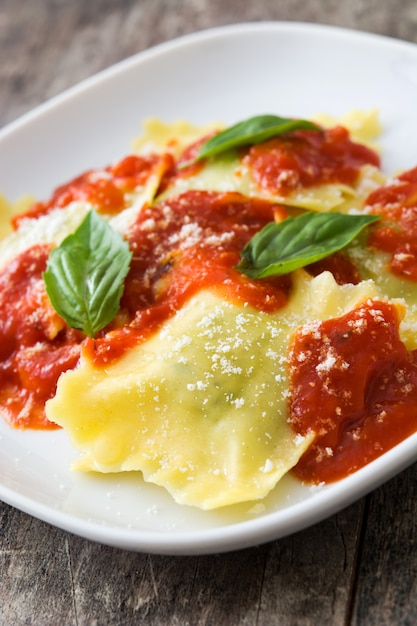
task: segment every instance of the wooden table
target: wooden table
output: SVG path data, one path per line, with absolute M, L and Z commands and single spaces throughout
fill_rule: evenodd
M 417 623 L 417 538 L 416 534 L 417 500 L 417 464 L 348 509 L 298 534 L 262 546 L 222 555 L 183 557 L 153 556 L 110 548 L 73 536 L 0 503 L 0 623 L 9 626 L 24 624 L 49 625 L 122 625 L 134 624 L 177 625 L 315 625 L 409 625 Z M 415 0 L 254 0 L 119 0 L 0 0 L 0 127 L 55 94 L 119 60 L 158 43 L 194 31 L 229 23 L 265 20 L 291 20 L 331 24 L 388 35 L 417 43 L 417 6 Z

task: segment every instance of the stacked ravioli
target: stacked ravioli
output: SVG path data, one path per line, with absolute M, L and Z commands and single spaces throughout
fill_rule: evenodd
M 93 340 L 77 336 L 79 355 L 76 365 L 62 372 L 44 407 L 48 422 L 63 427 L 81 456 L 74 466 L 77 470 L 99 472 L 138 471 L 145 480 L 165 487 L 178 503 L 209 509 L 264 498 L 285 474 L 298 465 L 317 440 L 322 425 L 299 428 L 291 413 L 293 405 L 294 336 L 311 333 L 324 321 L 342 318 L 370 302 L 389 302 L 398 313 L 398 334 L 408 352 L 416 348 L 415 335 L 417 296 L 416 283 L 392 268 L 392 254 L 360 236 L 343 251 L 344 259 L 355 271 L 355 280 L 338 275 L 332 263 L 318 267 L 298 269 L 285 278 L 265 281 L 239 276 L 235 266 L 240 250 L 263 224 L 307 211 L 352 214 L 380 212 L 381 204 L 368 202 L 380 188 L 401 187 L 401 179 L 386 180 L 380 169 L 378 155 L 369 144 L 380 131 L 374 113 L 355 113 L 340 122 L 352 145 L 367 145 L 369 157 L 359 161 L 351 172 L 334 146 L 335 170 L 344 172 L 343 176 L 328 175 L 328 161 L 321 162 L 320 147 L 308 144 L 309 159 L 321 171 L 301 175 L 291 167 L 304 140 L 301 130 L 271 166 L 270 154 L 278 149 L 273 140 L 256 146 L 256 150 L 232 149 L 188 166 L 188 159 L 205 138 L 219 133 L 220 125 L 197 129 L 184 122 L 166 126 L 157 120 L 146 121 L 144 136 L 134 142 L 135 156 L 147 165 L 122 190 L 122 201 L 116 207 L 92 197 L 74 194 L 66 203 L 56 193 L 41 211 L 30 209 L 15 221 L 15 230 L 0 244 L 4 267 L 34 243 L 55 247 L 72 232 L 90 210 L 95 210 L 128 241 L 133 251 L 132 268 L 116 319 Z M 89 182 L 117 179 L 118 167 L 90 172 Z M 319 123 L 337 134 L 339 126 L 332 120 L 320 118 Z M 386 219 L 388 225 L 394 220 L 391 214 Z

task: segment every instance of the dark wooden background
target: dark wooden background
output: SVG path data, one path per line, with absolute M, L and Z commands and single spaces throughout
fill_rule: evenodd
M 288 538 L 259 547 L 217 556 L 169 557 L 132 553 L 98 545 L 49 526 L 0 502 L 0 624 L 7 626 L 26 624 L 55 626 L 66 625 L 232 625 L 252 626 L 289 625 L 417 625 L 417 558 L 416 525 L 417 466 L 412 467 L 372 494 L 324 522 Z M 287 20 L 324 23 L 388 35 L 417 43 L 417 0 L 87 0 L 0 0 L 0 126 L 95 72 L 148 47 L 187 33 L 219 25 L 246 21 Z

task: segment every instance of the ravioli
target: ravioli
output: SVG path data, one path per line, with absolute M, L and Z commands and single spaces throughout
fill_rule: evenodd
M 314 438 L 314 433 L 301 437 L 288 425 L 286 404 L 288 396 L 287 363 L 288 340 L 292 331 L 307 321 L 339 315 L 377 293 L 371 283 L 362 283 L 358 286 L 338 286 L 328 271 L 314 279 L 300 271 L 289 306 L 272 315 L 228 302 L 205 290 L 194 297 L 148 341 L 132 349 L 113 365 L 99 370 L 85 355 L 77 368 L 60 376 L 56 396 L 46 406 L 48 418 L 66 429 L 73 444 L 84 455 L 74 464 L 75 470 L 113 472 L 140 470 L 146 480 L 165 487 L 177 502 L 207 509 L 263 498 L 296 463 Z
M 327 113 L 321 113 L 313 116 L 313 120 L 324 127 L 329 128 L 339 124 L 348 129 L 351 137 L 355 141 L 367 145 L 373 149 L 378 149 L 377 142 L 383 131 L 380 121 L 378 109 L 374 109 L 364 110 L 354 109 L 338 117 L 332 116 Z
M 47 244 L 57 247 L 69 234 L 73 233 L 90 210 L 96 210 L 106 219 L 115 230 L 124 233 L 135 220 L 144 205 L 151 202 L 154 198 L 165 170 L 166 165 L 163 158 L 158 157 L 150 168 L 145 180 L 142 184 L 137 184 L 134 189 L 121 192 L 121 197 L 125 197 L 125 205 L 118 211 L 109 210 L 107 206 L 100 206 L 100 193 L 97 198 L 75 199 L 71 198 L 71 188 L 78 186 L 80 177 L 54 192 L 58 196 L 48 209 L 42 211 L 42 203 L 35 203 L 33 197 L 25 196 L 12 205 L 0 196 L 0 211 L 4 216 L 5 226 L 0 221 L 0 269 L 6 266 L 8 262 L 32 246 Z M 109 173 L 105 170 L 97 170 L 92 173 L 86 173 L 83 177 L 89 177 L 96 184 L 109 179 Z M 15 229 L 10 229 L 10 219 L 13 214 L 18 218 Z M 67 194 L 70 198 L 68 202 L 62 200 Z M 41 212 L 36 209 L 39 205 Z M 2 229 L 4 234 L 2 238 Z
M 341 205 L 347 200 L 355 196 L 355 189 L 346 185 L 328 184 L 313 189 L 305 189 L 286 195 L 274 194 L 259 187 L 251 178 L 247 169 L 242 166 L 240 159 L 233 151 L 208 162 L 202 170 L 196 176 L 177 178 L 172 186 L 163 194 L 162 199 L 183 193 L 189 190 L 198 190 L 222 192 L 237 192 L 250 197 L 263 198 L 294 207 L 319 211 L 329 211 Z
M 403 339 L 410 350 L 417 349 L 417 286 L 415 269 L 416 229 L 414 222 L 417 211 L 417 170 L 413 169 L 396 177 L 387 180 L 365 198 L 363 212 L 368 213 L 379 214 L 385 218 L 368 239 L 363 235 L 349 247 L 348 254 L 364 278 L 372 279 L 382 294 L 388 299 L 394 298 L 401 299 L 406 305 L 405 313 L 401 326 Z
M 180 120 L 170 123 L 165 123 L 158 118 L 152 117 L 143 121 L 142 126 L 142 134 L 133 140 L 132 145 L 134 152 L 141 154 L 149 154 L 167 151 L 178 157 L 191 144 L 224 128 L 223 123 L 213 123 L 202 126 L 196 126 L 185 120 Z
M 367 246 L 357 243 L 349 248 L 349 255 L 360 270 L 363 277 L 373 281 L 381 294 L 388 300 L 393 299 L 399 300 L 405 304 L 404 316 L 401 322 L 401 332 L 402 338 L 409 350 L 417 350 L 417 286 L 415 282 L 402 280 L 389 271 L 388 266 L 389 257 L 386 253 L 375 251 L 370 255 Z
M 277 181 L 282 180 L 274 190 L 274 184 L 267 187 L 253 175 L 253 161 L 250 149 L 247 155 L 246 151 L 231 149 L 216 157 L 207 159 L 203 165 L 189 175 L 186 168 L 184 176 L 177 175 L 163 194 L 163 198 L 193 190 L 199 190 L 223 192 L 237 192 L 249 197 L 263 198 L 292 207 L 316 211 L 347 210 L 352 201 L 358 203 L 363 198 L 362 193 L 368 191 L 374 180 L 381 181 L 381 175 L 378 160 L 374 159 L 373 152 L 352 156 L 360 176 L 347 180 L 319 180 L 315 183 L 298 185 L 295 189 L 287 186 L 286 180 L 291 181 L 296 174 L 293 168 L 301 168 L 301 162 L 292 162 L 285 143 L 279 146 L 279 151 L 274 163 L 267 163 L 265 170 L 275 168 Z M 351 144 L 348 139 L 344 150 L 347 152 L 358 145 L 364 145 L 378 134 L 379 129 L 376 111 L 354 112 L 349 116 L 345 116 L 346 128 L 352 129 L 352 138 L 360 144 Z M 319 116 L 318 121 L 325 128 L 330 128 L 328 139 L 332 157 L 328 163 L 319 163 L 324 149 L 313 142 L 305 147 L 307 160 L 303 165 L 306 171 L 309 169 L 321 171 L 321 179 L 333 161 L 339 157 L 333 143 L 332 132 L 340 140 L 336 131 L 331 130 L 338 122 L 328 117 Z M 157 139 L 171 137 L 175 132 L 184 133 L 186 138 L 190 139 L 194 136 L 204 137 L 208 129 L 198 134 L 197 129 L 180 123 L 169 126 L 162 127 L 154 120 L 149 120 L 145 125 L 145 133 L 144 138 L 135 142 L 135 146 L 140 150 L 153 143 L 151 140 L 152 130 Z M 304 150 L 300 138 L 294 137 L 294 146 L 289 143 L 288 150 Z M 270 145 L 266 142 L 268 156 L 276 150 L 277 146 Z M 342 160 L 346 159 L 346 155 L 342 155 Z
M 12 229 L 10 221 L 13 215 L 24 211 L 30 207 L 34 202 L 34 198 L 28 195 L 23 196 L 13 203 L 9 202 L 0 192 L 0 240 L 9 235 L 12 231 Z

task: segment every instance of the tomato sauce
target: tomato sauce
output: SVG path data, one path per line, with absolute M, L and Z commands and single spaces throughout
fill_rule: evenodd
M 393 183 L 382 187 L 373 192 L 367 199 L 366 204 L 372 213 L 381 215 L 384 219 L 380 226 L 374 227 L 368 239 L 368 245 L 390 254 L 389 268 L 395 274 L 402 278 L 417 282 L 417 167 L 397 177 Z
M 173 159 L 170 154 L 156 155 L 142 156 L 130 155 L 115 164 L 101 170 L 93 170 L 84 173 L 64 185 L 58 187 L 48 201 L 35 203 L 27 212 L 14 216 L 11 223 L 17 229 L 21 221 L 27 218 L 37 218 L 48 213 L 53 209 L 67 207 L 71 202 L 80 201 L 91 203 L 99 213 L 115 214 L 126 208 L 130 200 L 129 194 L 141 187 L 149 180 L 152 173 L 160 178 L 173 167 Z
M 379 166 L 380 160 L 377 154 L 372 150 L 349 139 L 348 131 L 341 126 L 320 132 L 316 131 L 296 131 L 277 137 L 258 145 L 252 146 L 243 158 L 243 163 L 248 167 L 251 174 L 256 183 L 266 190 L 285 196 L 300 189 L 322 184 L 335 183 L 350 185 L 354 184 L 363 165 L 368 164 Z
M 417 430 L 417 355 L 409 353 L 398 335 L 399 317 L 395 305 L 380 301 L 370 301 L 339 318 L 325 321 L 311 327 L 304 326 L 295 333 L 290 350 L 290 421 L 295 430 L 303 434 L 312 431 L 316 433 L 315 441 L 298 463 L 294 471 L 299 478 L 310 483 L 331 482 L 351 474 L 403 440 Z
M 125 283 L 125 289 L 121 304 L 124 319 L 130 319 L 128 324 L 88 343 L 88 352 L 96 365 L 104 364 L 116 358 L 132 345 L 147 338 L 165 320 L 179 310 L 192 295 L 205 288 L 215 290 L 230 301 L 247 303 L 260 310 L 273 312 L 283 306 L 287 301 L 291 280 L 288 276 L 259 281 L 250 279 L 233 268 L 240 261 L 240 252 L 253 235 L 274 218 L 276 207 L 267 201 L 246 198 L 237 193 L 216 193 L 200 191 L 190 191 L 181 195 L 144 209 L 128 235 L 129 244 L 133 253 L 131 268 Z
M 358 284 L 362 279 L 359 271 L 350 258 L 343 252 L 337 252 L 315 263 L 309 265 L 305 268 L 312 276 L 316 276 L 325 271 L 331 272 L 335 280 L 339 285 L 348 284 Z
M 0 274 L 0 292 L 2 296 L 0 303 L 0 409 L 10 423 L 19 428 L 54 428 L 55 426 L 46 420 L 44 413 L 44 403 L 54 395 L 58 377 L 63 371 L 74 368 L 79 358 L 80 349 L 79 345 L 83 338 L 82 334 L 67 327 L 51 306 L 45 291 L 42 276 L 50 250 L 48 246 L 34 246 L 12 260 Z

